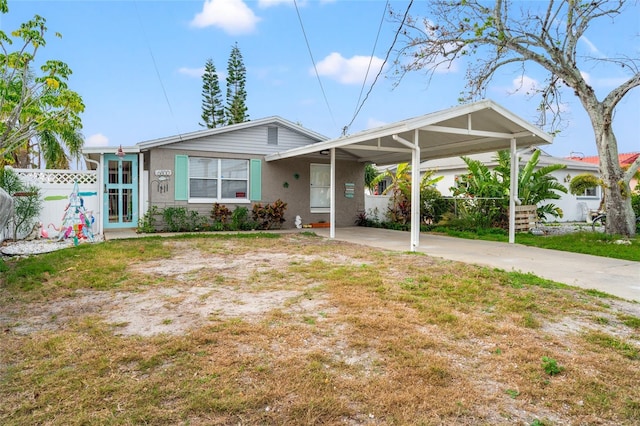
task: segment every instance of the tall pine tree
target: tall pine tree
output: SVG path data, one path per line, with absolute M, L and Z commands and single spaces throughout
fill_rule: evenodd
M 208 59 L 205 65 L 205 70 L 203 75 L 202 96 L 202 121 L 201 126 L 209 128 L 214 128 L 225 125 L 225 111 L 221 97 L 221 91 L 219 84 L 218 76 L 214 65 L 212 59 Z
M 241 53 L 236 43 L 232 49 L 228 62 L 228 73 L 226 81 L 227 85 L 226 99 L 227 105 L 225 111 L 228 125 L 249 121 L 249 117 L 247 113 L 246 100 L 247 94 L 245 89 L 246 77 L 246 70 Z

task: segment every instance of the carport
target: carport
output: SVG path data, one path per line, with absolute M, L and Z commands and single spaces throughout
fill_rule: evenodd
M 509 149 L 511 154 L 511 171 L 509 233 L 509 243 L 515 243 L 515 205 L 519 203 L 517 191 L 518 171 L 517 151 L 533 146 L 552 143 L 553 137 L 489 99 L 478 102 L 451 108 L 334 139 L 265 156 L 266 162 L 301 156 L 314 156 L 320 153 L 330 153 L 331 174 L 330 195 L 330 237 L 335 239 L 335 197 L 336 191 L 335 178 L 336 156 L 365 163 L 369 162 L 381 166 L 406 162 L 411 163 L 412 176 L 411 213 L 411 236 L 410 251 L 415 251 L 419 244 L 420 222 L 419 193 L 420 163 L 427 160 L 461 156 Z

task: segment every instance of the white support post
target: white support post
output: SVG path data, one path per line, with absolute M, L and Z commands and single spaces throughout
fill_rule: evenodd
M 512 138 L 510 142 L 510 180 L 509 203 L 509 243 L 511 244 L 515 243 L 515 212 L 516 200 L 518 197 L 518 179 L 519 181 L 518 173 L 519 169 L 518 164 L 518 160 L 516 150 L 516 139 Z
M 330 163 L 331 161 L 330 170 L 331 175 L 330 178 L 330 238 L 333 239 L 335 238 L 335 234 L 336 200 L 336 184 L 335 173 L 336 169 L 335 160 L 335 148 L 330 148 Z
M 99 160 L 99 165 L 97 169 L 98 195 L 98 210 L 94 216 L 95 217 L 97 216 L 96 220 L 98 223 L 97 230 L 97 234 L 104 236 L 104 218 L 109 216 L 107 211 L 106 214 L 104 210 L 105 204 L 104 181 L 105 167 L 104 154 L 101 152 Z
M 420 221 L 419 222 L 420 206 L 420 196 L 419 181 L 420 179 L 419 172 L 420 150 L 419 145 L 419 132 L 416 128 L 414 137 L 415 141 L 413 143 L 395 134 L 391 137 L 396 141 L 406 146 L 412 150 L 412 167 L 411 178 L 412 182 L 411 201 L 411 234 L 410 251 L 415 251 L 419 245 Z
M 412 181 L 411 208 L 411 231 L 412 235 L 411 242 L 411 250 L 412 252 L 416 251 L 419 246 L 420 230 L 420 171 L 420 157 L 419 136 L 419 132 L 416 128 L 414 138 L 414 148 L 412 154 L 412 172 L 411 177 Z
M 147 206 L 148 202 L 148 196 L 145 196 L 145 188 L 148 188 L 148 185 L 145 185 L 144 178 L 144 155 L 141 151 L 138 155 L 138 219 L 142 219 L 148 208 Z

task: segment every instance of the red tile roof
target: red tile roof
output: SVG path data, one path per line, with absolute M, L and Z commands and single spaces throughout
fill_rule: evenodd
M 619 157 L 619 162 L 621 166 L 627 166 L 633 163 L 640 154 L 640 151 L 635 153 L 627 153 L 619 154 L 618 159 Z M 569 159 L 594 164 L 599 164 L 599 156 L 590 156 L 588 157 L 568 157 Z

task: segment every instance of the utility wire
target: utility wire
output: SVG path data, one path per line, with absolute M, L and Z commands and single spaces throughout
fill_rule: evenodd
M 155 71 L 161 87 L 164 97 L 168 106 L 169 112 L 172 119 L 176 127 L 177 134 L 181 142 L 182 138 L 181 132 L 177 124 L 174 113 L 159 71 L 156 60 L 154 55 L 143 25 L 142 21 L 137 5 L 137 1 L 134 0 L 134 5 L 141 30 L 144 39 L 146 44 L 154 66 Z
M 298 1 L 294 0 L 294 4 L 299 21 L 301 28 L 305 41 L 313 66 L 314 70 L 324 98 L 325 102 L 332 120 L 335 127 L 338 127 L 334 117 L 326 95 L 324 88 L 322 84 L 312 52 L 310 46 L 304 27 L 302 19 L 298 7 L 297 2 Z
M 346 134 L 346 132 L 353 123 L 372 91 L 374 86 L 382 72 L 396 43 L 401 30 L 408 16 L 411 7 L 413 3 L 413 0 L 410 0 L 409 4 L 406 10 L 401 23 L 396 32 L 393 42 L 389 48 L 386 55 L 382 65 L 370 87 L 365 97 L 360 105 L 357 109 L 350 123 L 344 128 L 343 133 Z
M 354 110 L 354 115 L 349 125 L 343 128 L 343 137 L 347 133 L 348 129 L 353 122 L 356 116 L 358 111 L 357 107 L 361 100 L 372 63 L 375 53 L 377 45 L 386 13 L 389 6 L 389 0 L 387 0 L 384 7 L 377 33 L 370 57 L 369 63 L 363 81 L 360 91 L 358 99 L 356 103 L 356 110 Z

